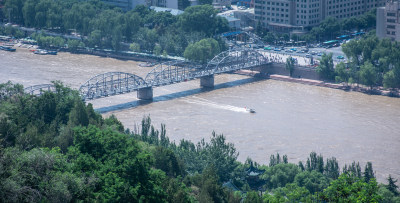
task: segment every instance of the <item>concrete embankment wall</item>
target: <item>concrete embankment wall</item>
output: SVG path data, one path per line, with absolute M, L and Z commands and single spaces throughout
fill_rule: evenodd
M 253 70 L 258 71 L 263 75 L 270 75 L 275 74 L 288 76 L 290 75 L 288 70 L 286 70 L 285 65 L 284 63 L 273 63 L 261 66 L 260 66 L 253 69 Z M 316 80 L 321 80 L 321 79 L 315 69 L 316 68 L 312 68 L 300 66 L 295 66 L 295 69 L 292 76 L 294 78 L 302 78 Z

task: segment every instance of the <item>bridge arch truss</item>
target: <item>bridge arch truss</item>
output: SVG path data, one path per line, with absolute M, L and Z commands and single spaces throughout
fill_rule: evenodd
M 199 77 L 203 76 L 208 73 L 204 71 L 201 65 L 195 64 L 185 61 L 180 60 L 171 61 L 165 62 L 160 64 L 149 72 L 145 78 L 146 83 L 150 86 L 159 86 L 171 84 L 195 79 Z
M 214 57 L 207 65 L 206 70 L 211 74 L 218 74 L 232 71 L 236 71 L 241 69 L 245 69 L 265 64 L 270 63 L 269 59 L 262 54 L 256 50 L 252 49 L 240 48 L 242 49 L 234 49 L 222 52 Z
M 95 76 L 91 78 L 82 85 L 79 90 L 81 96 L 83 100 L 89 100 L 104 97 L 127 93 L 138 90 L 138 89 L 147 87 L 145 80 L 141 77 L 134 74 L 127 73 L 121 72 L 107 72 L 109 73 L 100 74 Z

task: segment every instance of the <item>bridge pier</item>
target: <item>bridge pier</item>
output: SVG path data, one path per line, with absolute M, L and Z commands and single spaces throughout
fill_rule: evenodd
M 148 87 L 144 88 L 138 89 L 137 94 L 137 98 L 143 100 L 152 100 L 153 98 L 153 91 L 152 87 Z
M 200 78 L 200 86 L 202 87 L 209 88 L 213 88 L 214 86 L 214 75 L 208 75 L 210 76 L 205 76 Z

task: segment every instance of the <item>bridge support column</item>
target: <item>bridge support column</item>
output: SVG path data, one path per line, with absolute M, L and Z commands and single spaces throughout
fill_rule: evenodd
M 208 75 L 210 76 L 205 76 L 200 78 L 200 86 L 202 87 L 209 88 L 213 88 L 214 86 L 214 75 Z
M 152 100 L 153 98 L 153 91 L 152 87 L 145 87 L 147 88 L 142 88 L 137 91 L 137 98 L 143 100 Z

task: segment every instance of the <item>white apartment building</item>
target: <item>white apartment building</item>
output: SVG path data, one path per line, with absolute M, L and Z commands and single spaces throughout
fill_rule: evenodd
M 380 39 L 384 38 L 388 38 L 392 40 L 400 41 L 400 4 L 398 1 L 389 1 L 391 2 L 387 2 L 385 7 L 381 7 L 377 9 L 376 20 L 376 34 Z
M 348 18 L 348 17 L 360 15 L 374 8 L 384 5 L 385 0 L 255 0 L 255 21 L 260 21 L 264 27 L 276 32 L 290 32 L 296 30 L 303 30 L 307 27 L 312 27 L 317 25 L 328 16 L 332 16 L 338 19 Z

